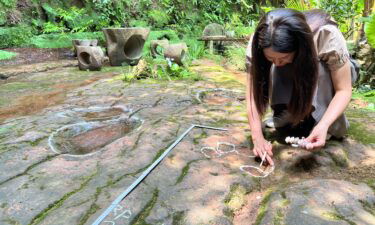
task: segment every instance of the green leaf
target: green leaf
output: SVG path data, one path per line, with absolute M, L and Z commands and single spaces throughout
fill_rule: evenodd
M 371 19 L 367 24 L 366 22 L 365 30 L 366 36 L 369 44 L 374 48 L 375 48 L 375 14 L 373 13 L 371 17 Z

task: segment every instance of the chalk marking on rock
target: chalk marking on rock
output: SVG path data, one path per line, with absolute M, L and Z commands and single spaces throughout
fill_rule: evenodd
M 236 150 L 236 146 L 234 144 L 226 142 L 217 142 L 216 148 L 212 147 L 202 147 L 200 151 L 201 151 L 203 155 L 207 158 L 213 158 L 205 153 L 205 150 L 208 150 L 215 151 L 219 158 L 221 156 L 232 152 L 238 155 L 245 155 L 240 153 Z M 250 165 L 244 165 L 240 166 L 240 170 L 249 174 L 254 177 L 264 178 L 266 177 L 274 171 L 275 166 L 271 166 L 271 169 L 268 171 L 261 169 L 261 167 L 265 161 L 266 155 L 267 157 L 267 152 L 265 152 L 262 158 L 262 160 L 259 166 L 259 167 L 254 166 Z M 246 171 L 246 168 L 253 168 L 257 170 L 262 174 L 265 174 L 263 175 L 255 175 L 248 171 Z M 222 151 L 219 147 L 223 145 L 230 146 L 232 149 L 228 151 Z M 257 157 L 252 155 L 247 155 L 247 157 L 253 158 Z

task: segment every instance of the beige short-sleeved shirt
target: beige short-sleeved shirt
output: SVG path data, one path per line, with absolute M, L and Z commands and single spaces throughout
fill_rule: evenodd
M 311 114 L 318 123 L 320 121 L 328 107 L 334 95 L 334 90 L 331 77 L 331 71 L 335 71 L 344 65 L 349 59 L 349 53 L 346 46 L 346 41 L 337 26 L 331 24 L 327 24 L 319 28 L 314 34 L 313 38 L 319 62 L 318 77 L 318 82 L 313 101 L 313 105 L 315 109 Z M 288 104 L 291 98 L 293 81 L 292 66 L 290 63 L 282 67 L 276 67 L 272 65 L 270 74 L 272 82 L 271 99 L 271 105 L 282 104 Z M 337 137 L 341 137 L 346 133 L 349 123 L 343 114 L 330 126 L 329 133 Z M 246 52 L 246 63 L 248 69 L 251 65 L 251 53 L 252 39 L 251 37 Z M 281 120 L 277 121 L 275 119 L 275 126 L 280 127 L 289 122 L 290 115 L 287 112 Z

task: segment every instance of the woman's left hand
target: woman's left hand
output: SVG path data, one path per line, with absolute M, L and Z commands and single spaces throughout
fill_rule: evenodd
M 326 126 L 318 124 L 318 125 L 314 127 L 314 128 L 310 134 L 305 140 L 308 142 L 310 142 L 306 145 L 306 149 L 309 150 L 314 150 L 322 147 L 325 145 L 328 129 Z

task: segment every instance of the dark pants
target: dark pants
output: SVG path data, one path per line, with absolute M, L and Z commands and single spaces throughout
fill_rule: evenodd
M 275 127 L 279 141 L 280 141 L 285 144 L 285 139 L 287 136 L 294 137 L 308 137 L 310 133 L 315 125 L 316 122 L 310 113 L 310 116 L 305 119 L 296 125 L 293 126 L 292 123 L 287 123 L 285 126 L 281 127 Z M 274 112 L 274 117 L 279 117 L 287 110 L 287 106 L 284 104 L 279 104 L 277 105 L 273 105 L 272 108 Z

